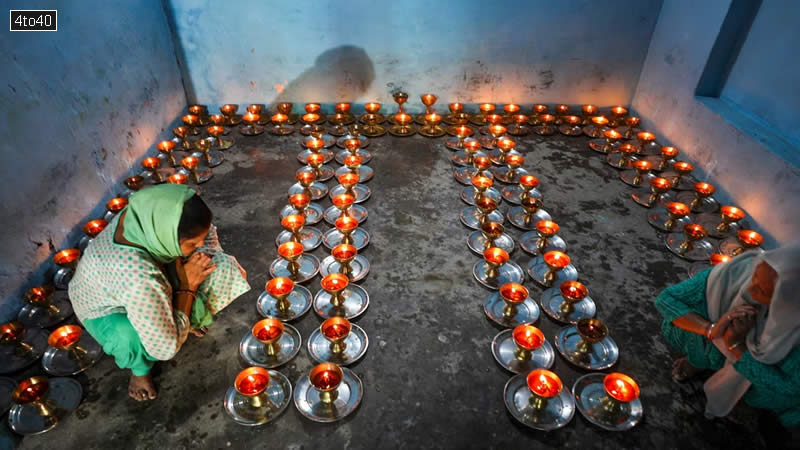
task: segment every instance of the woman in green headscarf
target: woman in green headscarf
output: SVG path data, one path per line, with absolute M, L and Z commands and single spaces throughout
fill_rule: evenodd
M 171 359 L 179 350 L 190 332 L 200 335 L 213 320 L 212 316 L 250 288 L 246 280 L 246 273 L 232 256 L 223 253 L 218 241 L 210 210 L 194 191 L 183 185 L 166 184 L 148 188 L 133 194 L 128 205 L 88 246 L 69 285 L 69 293 L 76 314 L 90 334 L 102 345 L 105 352 L 113 356 L 118 367 L 132 370 L 129 393 L 136 400 L 155 399 L 156 393 L 150 371 L 155 361 Z
M 796 243 L 766 252 L 750 251 L 664 290 L 654 303 L 664 318 L 662 330 L 668 343 L 685 356 L 676 360 L 673 366 L 673 379 L 683 382 L 703 370 L 711 370 L 715 373 L 704 382 L 707 417 L 725 417 L 741 399 L 753 407 L 768 409 L 776 413 L 784 427 L 800 426 L 800 295 L 800 244 Z

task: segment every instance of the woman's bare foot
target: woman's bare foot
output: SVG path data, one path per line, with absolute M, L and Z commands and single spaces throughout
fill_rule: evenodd
M 134 399 L 138 401 L 152 400 L 157 397 L 157 392 L 150 374 L 143 376 L 139 376 L 131 375 L 129 386 L 129 395 Z
M 672 376 L 673 380 L 680 383 L 686 381 L 691 378 L 697 375 L 701 370 L 691 365 L 686 357 L 677 358 L 673 363 Z
M 201 338 L 205 336 L 208 330 L 208 328 L 206 327 L 196 328 L 198 329 L 191 328 L 189 331 L 191 334 L 199 338 Z

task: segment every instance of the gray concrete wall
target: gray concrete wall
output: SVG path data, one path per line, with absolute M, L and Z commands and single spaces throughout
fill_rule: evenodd
M 735 125 L 697 99 L 694 94 L 710 53 L 729 8 L 731 0 L 718 0 L 703 2 L 687 0 L 666 0 L 662 7 L 632 104 L 634 110 L 644 118 L 645 127 L 655 132 L 660 142 L 678 147 L 686 159 L 696 164 L 703 178 L 709 177 L 718 189 L 717 197 L 744 208 L 765 234 L 767 247 L 789 242 L 800 235 L 800 170 L 777 154 L 768 139 L 759 138 L 759 130 L 742 128 L 740 124 Z M 767 81 L 759 76 L 762 67 L 756 66 L 748 69 L 754 80 Z M 800 119 L 796 104 L 792 112 L 795 124 Z M 796 61 L 788 69 L 797 71 Z M 786 61 L 781 60 L 775 64 L 783 65 Z
M 287 2 L 238 1 L 224 7 L 211 0 L 169 0 L 187 67 L 192 86 L 188 86 L 189 100 L 209 104 L 287 101 L 332 103 L 338 101 L 391 103 L 390 91 L 402 88 L 410 94 L 410 110 L 422 110 L 419 95 L 428 92 L 438 94 L 443 101 L 517 103 L 630 104 L 662 0 L 621 0 L 608 4 L 582 0 L 552 2 L 463 0 L 382 2 L 366 0 L 302 0 Z
M 0 122 L 0 162 L 4 177 L 0 200 L 0 322 L 15 316 L 20 304 L 20 293 L 33 284 L 44 281 L 43 271 L 54 251 L 63 246 L 77 244 L 79 227 L 99 211 L 98 207 L 111 197 L 111 191 L 186 106 L 186 99 L 163 4 L 160 0 L 115 1 L 83 0 L 79 2 L 29 1 L 16 6 L 31 9 L 58 9 L 58 32 L 39 33 L 3 31 L 0 41 L 0 106 L 5 117 Z

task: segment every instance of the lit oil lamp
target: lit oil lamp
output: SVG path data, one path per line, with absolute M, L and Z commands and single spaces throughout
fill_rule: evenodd
M 343 162 L 344 166 L 336 170 L 334 174 L 338 177 L 348 173 L 353 173 L 359 177 L 360 182 L 366 182 L 372 179 L 374 175 L 374 170 L 370 167 L 363 164 L 363 158 L 357 154 L 349 154 L 343 158 Z
M 502 197 L 508 202 L 516 205 L 520 203 L 521 199 L 527 196 L 542 198 L 542 194 L 536 189 L 539 184 L 539 179 L 532 175 L 521 175 L 519 178 L 519 184 L 504 187 L 501 192 Z
M 161 159 L 154 157 L 146 157 L 140 163 L 143 169 L 140 175 L 154 184 L 163 183 L 168 175 L 167 171 L 168 169 L 161 170 Z
M 505 165 L 507 156 L 512 154 L 522 156 L 519 152 L 515 150 L 516 146 L 516 142 L 505 135 L 493 141 L 489 145 L 494 148 L 489 153 L 489 157 L 492 163 L 496 165 Z M 492 130 L 496 132 L 500 130 Z
M 298 115 L 293 112 L 293 104 L 289 102 L 282 102 L 277 105 L 276 109 L 277 113 L 281 114 L 286 116 L 286 124 L 290 125 L 294 125 L 298 120 Z
M 289 195 L 299 194 L 300 193 L 308 195 L 311 199 L 313 201 L 319 200 L 329 193 L 326 185 L 320 182 L 316 181 L 316 175 L 314 172 L 304 171 L 297 172 L 295 178 L 297 182 L 289 188 Z
M 263 367 L 251 366 L 241 371 L 236 377 L 233 386 L 227 390 L 224 401 L 224 407 L 229 416 L 237 423 L 247 426 L 256 426 L 270 422 L 280 415 L 287 407 L 291 399 L 291 384 L 287 378 L 279 372 L 268 370 Z
M 338 365 L 330 363 L 323 363 L 314 367 L 309 374 L 310 381 L 314 388 L 318 391 L 320 402 L 327 404 L 331 404 L 337 399 L 338 393 L 337 389 L 341 383 L 343 378 L 343 371 Z
M 609 120 L 604 116 L 591 116 L 591 124 L 587 125 L 583 129 L 584 134 L 590 137 L 595 138 L 600 138 L 604 137 L 604 133 L 610 129 L 607 127 Z
M 175 158 L 174 151 L 176 144 L 173 140 L 162 140 L 156 145 L 157 151 L 158 149 L 160 155 L 163 155 L 163 158 L 173 167 L 177 166 L 177 161 Z
M 140 190 L 146 186 L 146 182 L 145 178 L 140 175 L 135 175 L 127 178 L 123 180 L 123 184 L 126 189 L 120 195 L 120 197 L 125 198 L 129 197 L 131 194 Z
M 716 190 L 714 186 L 706 182 L 696 182 L 693 187 L 693 191 L 685 191 L 681 192 L 676 196 L 676 200 L 688 205 L 693 212 L 698 213 L 704 212 L 709 213 L 717 211 L 720 207 L 718 202 L 712 196 Z M 710 235 L 715 236 L 711 232 Z
M 210 168 L 201 166 L 200 163 L 200 159 L 194 156 L 189 156 L 181 159 L 181 165 L 182 167 L 179 172 L 188 176 L 197 184 L 203 183 L 211 179 L 213 174 Z
M 530 130 L 527 126 L 529 120 L 528 116 L 524 114 L 519 113 L 511 115 L 507 123 L 508 127 L 508 134 L 515 136 L 524 136 L 529 134 Z
M 661 177 L 651 178 L 649 187 L 643 189 L 633 193 L 631 196 L 636 203 L 647 208 L 651 208 L 656 205 L 666 205 L 671 199 L 669 192 L 672 188 L 672 183 L 669 179 Z
M 452 164 L 463 167 L 472 166 L 473 162 L 473 158 L 477 155 L 485 155 L 480 151 L 483 147 L 477 139 L 468 138 L 461 141 L 460 139 L 457 145 L 460 145 L 460 150 L 450 156 Z
M 445 142 L 446 147 L 452 150 L 461 150 L 466 139 L 470 137 L 474 134 L 474 130 L 468 126 L 463 124 L 458 124 L 447 128 L 446 132 L 456 138 L 448 138 Z
M 71 248 L 57 252 L 52 259 L 55 264 L 59 266 L 53 277 L 53 282 L 56 287 L 60 289 L 67 289 L 68 284 L 72 277 L 81 255 L 80 249 L 75 248 Z
M 313 132 L 324 132 L 324 129 L 321 124 L 325 121 L 324 116 L 319 111 L 319 104 L 306 104 L 306 113 L 301 116 L 300 120 L 304 125 L 300 128 L 300 132 L 305 135 L 309 135 Z
M 324 140 L 313 136 L 309 136 L 302 141 L 302 144 L 306 149 L 302 151 L 298 154 L 297 158 L 300 163 L 307 163 L 307 158 L 313 154 L 318 154 L 323 156 L 323 164 L 326 164 L 332 160 L 333 160 L 334 156 L 333 152 L 324 148 L 326 144 Z
M 105 220 L 110 222 L 115 216 L 127 206 L 128 202 L 127 198 L 121 197 L 116 197 L 109 200 L 106 204 L 106 212 L 104 216 Z
M 330 191 L 331 198 L 335 197 L 342 194 L 347 194 L 353 196 L 356 204 L 365 202 L 371 195 L 371 189 L 366 185 L 359 183 L 360 179 L 358 174 L 352 173 L 345 173 L 337 177 L 340 184 L 333 187 Z
M 355 198 L 349 194 L 340 194 L 331 198 L 332 204 L 323 214 L 326 221 L 332 225 L 333 225 L 338 218 L 344 216 L 354 218 L 361 224 L 367 218 L 367 210 L 361 206 L 354 204 Z
M 540 125 L 541 121 L 540 120 L 541 115 L 548 112 L 548 106 L 543 104 L 535 104 L 532 108 L 532 113 L 529 117 L 529 121 L 531 125 L 535 126 Z
M 197 116 L 198 119 L 197 124 L 201 126 L 207 126 L 211 122 L 209 116 L 208 111 L 206 106 L 202 105 L 195 104 L 188 108 L 188 112 L 193 115 Z
M 648 222 L 657 229 L 664 231 L 671 231 L 674 229 L 679 229 L 691 222 L 689 217 L 690 209 L 685 204 L 678 202 L 668 202 L 664 210 L 648 214 Z
M 65 325 L 56 329 L 49 336 L 48 341 L 49 349 L 44 353 L 42 364 L 47 373 L 54 376 L 71 376 L 82 372 L 96 363 L 104 355 L 101 346 L 89 335 L 83 335 L 82 327 L 75 325 Z
M 467 123 L 469 119 L 469 115 L 464 112 L 464 107 L 463 103 L 456 102 L 448 104 L 449 113 L 443 117 L 443 122 L 449 125 L 463 125 Z
M 530 196 L 520 198 L 520 204 L 509 209 L 507 215 L 510 222 L 516 227 L 525 230 L 530 230 L 535 229 L 535 224 L 541 220 L 551 220 L 550 214 L 546 211 L 542 209 L 543 203 L 541 198 Z
M 350 370 L 333 363 L 326 362 L 318 365 L 311 369 L 308 376 L 303 376 L 297 383 L 295 394 L 295 404 L 298 410 L 307 418 L 313 421 L 326 423 L 340 420 L 352 413 L 359 406 L 363 393 L 363 387 L 360 379 Z
M 342 308 L 346 299 L 343 293 L 349 284 L 349 279 L 346 275 L 339 273 L 332 273 L 322 278 L 321 287 L 330 297 L 330 303 L 335 307 Z
M 78 247 L 83 253 L 86 248 L 93 240 L 97 235 L 105 229 L 108 224 L 108 221 L 104 219 L 97 219 L 87 222 L 82 228 L 85 235 L 80 241 Z
M 222 115 L 226 117 L 228 126 L 234 126 L 240 124 L 244 118 L 240 115 L 235 114 L 238 110 L 238 105 L 232 104 L 226 104 L 220 107 L 220 111 Z
M 582 125 L 589 125 L 593 122 L 591 121 L 592 117 L 597 116 L 598 110 L 597 106 L 588 104 L 582 106 L 581 113 L 582 121 Z
M 537 321 L 540 313 L 538 305 L 529 295 L 529 290 L 519 283 L 510 282 L 500 286 L 499 290 L 488 297 L 484 305 L 484 311 L 488 318 L 500 325 L 507 328 L 512 328 L 525 324 L 531 324 Z M 516 357 L 516 347 L 509 329 L 496 336 L 493 345 L 493 353 L 500 364 L 510 370 L 517 373 L 526 366 L 531 363 L 541 366 L 550 366 L 553 361 L 547 361 L 547 355 L 537 355 L 536 361 L 531 361 L 531 358 L 521 360 Z M 553 355 L 551 348 L 549 354 Z
M 50 399 L 50 384 L 48 378 L 43 376 L 35 376 L 24 380 L 18 384 L 12 393 L 11 400 L 14 404 L 10 418 L 10 427 L 21 434 L 31 434 L 45 432 L 56 426 L 66 411 L 58 409 L 61 405 Z M 27 421 L 23 421 L 22 415 L 19 409 L 24 408 L 29 412 L 26 416 Z M 17 410 L 15 415 L 13 410 Z
M 605 412 L 618 417 L 620 414 L 627 415 L 631 412 L 622 410 L 629 409 L 629 403 L 639 398 L 640 391 L 636 382 L 628 376 L 621 373 L 616 372 L 606 375 L 603 381 L 603 385 L 607 396 L 603 405 Z
M 565 281 L 557 288 L 553 288 L 546 291 L 542 295 L 542 307 L 549 316 L 558 321 L 568 323 L 577 324 L 580 320 L 592 318 L 596 312 L 596 307 L 593 300 L 589 296 L 588 288 L 583 284 L 577 281 Z
M 554 373 L 545 369 L 537 369 L 530 372 L 527 376 L 527 383 L 531 393 L 529 401 L 532 408 L 536 410 L 541 410 L 546 408 L 550 399 L 557 396 L 562 390 L 562 383 L 559 377 Z
M 504 158 L 506 166 L 504 167 L 494 168 L 495 179 L 506 184 L 515 184 L 519 183 L 520 177 L 524 175 L 528 175 L 528 172 L 524 169 L 519 168 L 524 164 L 525 158 L 520 154 L 506 154 Z
M 620 133 L 613 129 L 608 129 L 603 132 L 603 138 L 594 139 L 589 142 L 589 147 L 595 151 L 606 154 L 611 153 L 617 149 L 619 140 L 623 137 Z M 636 150 L 634 146 L 634 152 Z
M 495 201 L 499 202 L 501 198 L 501 194 L 497 190 L 493 188 L 493 179 L 482 175 L 477 175 L 472 178 L 471 182 L 472 186 L 467 187 L 462 190 L 461 198 L 466 203 L 474 206 L 476 201 L 482 196 L 487 196 Z
M 634 380 L 628 376 L 618 372 L 608 374 L 600 373 L 590 373 L 579 378 L 573 387 L 577 408 L 588 421 L 601 428 L 611 431 L 622 431 L 630 429 L 640 422 L 643 416 L 643 410 L 639 394 L 639 387 Z
M 178 126 L 172 130 L 174 136 L 176 141 L 181 144 L 181 148 L 186 149 L 192 149 L 192 142 L 189 138 L 190 134 L 189 128 L 182 126 Z
M 242 135 L 249 136 L 253 136 L 262 134 L 265 130 L 265 128 L 258 124 L 260 120 L 260 115 L 248 112 L 243 115 L 241 119 L 244 125 L 239 127 L 239 130 Z
M 327 319 L 321 324 L 320 329 L 321 334 L 330 342 L 330 351 L 335 354 L 340 354 L 344 352 L 346 347 L 344 342 L 349 335 L 352 329 L 351 323 L 346 319 L 342 317 L 332 317 Z
M 276 245 L 280 245 L 286 242 L 295 242 L 303 244 L 305 252 L 312 251 L 319 246 L 322 241 L 322 233 L 317 229 L 312 227 L 304 228 L 305 222 L 305 217 L 300 213 L 295 215 L 287 215 L 281 219 L 281 225 L 285 230 L 277 235 L 276 241 Z
M 567 254 L 561 251 L 554 250 L 544 253 L 541 258 L 548 270 L 545 271 L 533 269 L 531 275 L 533 279 L 546 287 L 551 287 L 557 281 L 574 281 L 577 277 L 577 272 L 571 264 L 571 259 Z
M 555 355 L 551 345 L 546 341 L 542 332 L 533 325 L 528 323 L 515 326 L 512 330 L 505 330 L 496 335 L 492 344 L 492 353 L 498 363 L 507 370 L 516 373 L 526 373 L 532 369 L 551 368 L 554 361 Z M 509 316 L 513 317 L 516 313 Z
M 351 113 L 351 104 L 343 102 L 341 103 L 337 103 L 334 107 L 336 113 L 328 117 L 328 121 L 335 127 L 329 131 L 331 135 L 338 136 L 345 136 L 349 131 L 346 126 L 355 122 L 356 120 L 355 116 Z
M 499 295 L 505 304 L 502 315 L 508 318 L 513 317 L 518 314 L 518 306 L 525 302 L 529 297 L 529 291 L 522 284 L 514 283 L 508 283 L 500 287 L 499 291 Z M 529 359 L 531 350 L 538 348 L 544 341 L 544 335 L 536 336 L 538 341 L 536 344 L 530 342 L 530 337 L 532 333 L 526 333 L 526 339 L 518 339 L 515 332 L 514 340 L 518 343 L 521 341 L 530 345 L 520 346 L 521 351 L 527 352 L 526 357 L 520 359 Z M 529 329 L 527 331 L 534 331 Z
M 323 236 L 323 242 L 327 248 L 332 249 L 338 245 L 343 244 L 349 244 L 355 246 L 357 250 L 361 250 L 368 245 L 370 238 L 369 233 L 358 227 L 358 220 L 345 215 L 341 215 L 334 221 L 334 228 L 327 231 Z
M 47 346 L 47 334 L 43 329 L 34 327 L 26 327 L 21 321 L 12 321 L 0 325 L 0 352 L 3 356 L 3 364 L 0 368 L 0 373 L 6 373 L 15 372 L 29 366 L 37 361 L 43 354 Z
M 270 133 L 274 135 L 286 135 L 290 134 L 294 132 L 294 128 L 286 125 L 289 123 L 289 115 L 279 112 L 271 116 L 271 121 L 273 125 L 269 130 Z
M 731 256 L 720 253 L 712 253 L 707 261 L 696 262 L 691 265 L 688 270 L 688 275 L 690 278 L 705 270 L 710 267 L 729 262 L 732 258 Z
M 304 139 L 309 140 L 315 139 L 323 141 L 325 147 L 332 147 L 336 142 L 336 138 L 329 134 L 326 134 L 324 127 L 317 125 L 307 133 L 310 135 Z M 303 132 L 302 128 L 300 132 Z
M 621 125 L 624 121 L 625 116 L 628 114 L 628 110 L 621 106 L 616 106 L 610 109 L 611 117 L 609 124 L 610 127 L 615 128 Z
M 294 291 L 295 284 L 292 280 L 286 277 L 277 277 L 270 280 L 265 287 L 265 291 L 276 300 L 276 306 L 278 310 L 283 312 L 291 310 L 292 305 L 289 296 Z
M 498 223 L 489 221 L 480 225 L 480 230 L 471 233 L 467 240 L 469 248 L 474 252 L 480 255 L 487 249 L 491 247 L 496 247 L 501 248 L 510 254 L 514 249 L 514 241 L 511 236 L 505 233 L 505 229 L 503 225 Z
M 273 318 L 266 318 L 256 323 L 251 330 L 252 335 L 256 340 L 262 344 L 264 353 L 269 357 L 275 357 L 281 354 L 281 349 L 280 340 L 284 333 L 285 328 L 284 324 L 280 320 Z
M 738 231 L 735 236 L 731 236 L 721 241 L 719 245 L 719 252 L 729 256 L 737 256 L 747 251 L 752 250 L 761 251 L 760 246 L 763 245 L 764 239 L 762 235 L 753 230 L 745 229 Z
M 308 254 L 304 254 L 304 248 L 303 244 L 289 241 L 282 244 L 278 247 L 279 258 L 273 261 L 270 267 L 270 275 L 273 277 L 286 277 L 297 283 L 301 283 L 314 277 L 319 271 L 319 261 L 315 256 Z
M 221 114 L 215 114 L 209 116 L 210 122 L 212 124 L 223 128 L 222 134 L 227 136 L 230 132 L 230 130 L 224 126 L 228 125 L 228 121 L 227 117 Z
M 257 309 L 262 316 L 275 318 L 284 322 L 293 320 L 302 316 L 310 309 L 312 301 L 312 296 L 309 290 L 302 286 L 295 284 L 289 277 L 274 277 L 265 285 L 265 290 L 259 297 L 257 301 Z
M 536 222 L 535 229 L 524 234 L 520 238 L 520 247 L 525 251 L 533 255 L 541 255 L 553 250 L 566 251 L 566 243 L 561 237 L 557 235 L 560 229 L 559 225 L 551 220 L 540 220 Z
M 425 125 L 419 129 L 419 133 L 424 136 L 429 137 L 440 137 L 447 133 L 444 128 L 439 125 L 442 120 L 442 116 L 434 112 L 435 113 L 426 114 L 423 121 Z
M 486 249 L 483 253 L 483 259 L 476 262 L 473 268 L 473 275 L 477 281 L 486 287 L 493 290 L 497 290 L 503 285 L 510 283 L 514 283 L 521 284 L 524 279 L 524 273 L 520 267 L 514 262 L 509 260 L 509 254 L 504 250 L 497 247 L 493 247 Z
M 533 127 L 533 131 L 537 134 L 542 136 L 546 136 L 553 135 L 556 131 L 555 123 L 556 121 L 556 116 L 549 114 L 541 114 L 538 118 L 539 125 Z
M 646 160 L 636 160 L 631 163 L 632 169 L 625 170 L 620 172 L 619 176 L 622 181 L 627 184 L 635 187 L 643 185 L 645 182 L 649 183 L 654 176 L 651 172 L 653 167 L 651 162 Z
M 426 108 L 424 113 L 416 116 L 415 119 L 416 122 L 421 125 L 426 123 L 426 116 L 432 114 L 436 113 L 434 105 L 438 99 L 437 95 L 427 93 L 420 96 L 421 101 Z
M 224 156 L 221 151 L 211 149 L 212 145 L 212 140 L 206 139 L 201 139 L 195 142 L 195 148 L 198 152 L 191 155 L 200 158 L 204 163 L 207 167 L 215 167 L 221 164 L 224 160 Z
M 56 291 L 51 285 L 44 285 L 31 288 L 24 294 L 24 299 L 26 303 L 17 315 L 17 320 L 27 327 L 36 327 L 43 328 L 52 326 L 62 321 L 71 315 L 73 311 L 70 301 L 65 291 Z
M 463 210 L 460 216 L 462 223 L 469 228 L 476 230 L 480 229 L 482 224 L 488 222 L 494 222 L 503 223 L 504 219 L 501 213 L 497 211 L 498 201 L 486 195 L 479 195 L 475 200 L 475 206 L 469 207 Z
M 709 235 L 716 238 L 725 238 L 740 229 L 740 223 L 747 215 L 742 209 L 735 206 L 725 205 L 720 208 L 720 213 L 718 216 L 714 214 L 703 214 L 698 217 L 698 221 L 709 230 Z
M 558 104 L 554 109 L 555 114 L 556 118 L 556 125 L 560 125 L 564 123 L 564 117 L 570 115 L 570 109 L 569 105 L 563 104 Z
M 225 150 L 230 148 L 234 145 L 234 141 L 232 138 L 228 139 L 224 138 L 226 129 L 222 126 L 218 125 L 212 125 L 207 128 L 207 132 L 212 140 L 212 144 L 213 148 L 220 150 Z
M 259 125 L 267 125 L 270 123 L 270 119 L 269 115 L 264 113 L 263 105 L 257 104 L 251 104 L 247 106 L 246 111 L 249 113 L 254 114 L 259 116 L 257 123 Z
M 409 97 L 407 93 L 402 91 L 398 91 L 392 94 L 393 99 L 397 105 L 397 110 L 395 114 L 404 113 L 406 112 L 403 107 L 403 106 L 407 101 Z M 390 123 L 394 124 L 394 118 L 389 116 Z
M 470 122 L 478 126 L 482 126 L 487 124 L 487 116 L 495 111 L 495 104 L 491 103 L 483 103 L 478 105 L 479 114 L 475 114 L 470 117 Z
M 281 218 L 294 214 L 302 214 L 305 218 L 306 224 L 311 225 L 318 223 L 322 219 L 323 213 L 322 207 L 317 203 L 312 203 L 309 195 L 302 193 L 288 195 L 288 203 L 281 211 Z
M 387 128 L 381 125 L 386 119 L 380 112 L 381 104 L 376 102 L 371 102 L 364 105 L 365 113 L 359 120 L 367 125 L 361 132 L 364 136 L 373 137 L 378 137 L 383 135 L 387 132 Z M 407 120 L 404 116 L 412 117 L 405 113 L 400 113 L 396 115 L 404 114 L 403 120 Z M 413 121 L 413 118 L 408 122 Z
M 350 282 L 357 282 L 366 277 L 369 272 L 370 265 L 367 259 L 363 255 L 358 255 L 358 250 L 354 245 L 348 244 L 339 244 L 331 249 L 331 255 L 323 260 L 320 272 L 323 277 L 333 273 L 339 273 L 348 277 Z
M 641 131 L 638 127 L 641 122 L 641 118 L 634 116 L 629 116 L 624 119 L 625 126 L 618 129 L 618 131 L 622 134 L 624 139 L 632 139 L 637 133 Z
M 364 143 L 361 139 L 355 138 L 351 138 L 343 141 L 341 146 L 345 149 L 336 154 L 336 161 L 344 165 L 344 159 L 349 156 L 356 155 L 360 157 L 364 165 L 371 161 L 372 157 L 371 153 L 363 149 Z
M 562 388 L 562 382 L 556 374 L 546 369 L 540 368 L 523 372 L 511 378 L 506 384 L 504 391 L 504 400 L 507 408 L 512 416 L 522 424 L 537 430 L 548 431 L 564 427 L 572 420 L 575 410 L 575 401 L 569 391 Z
M 563 134 L 569 136 L 578 136 L 583 135 L 582 121 L 581 117 L 573 115 L 567 115 L 562 117 L 562 123 L 559 127 L 559 131 Z
M 678 156 L 679 152 L 675 147 L 667 146 L 662 146 L 658 156 L 648 156 L 646 159 L 652 163 L 654 167 L 653 170 L 657 172 L 661 172 L 670 167 L 675 162 L 675 158 Z
M 685 259 L 692 261 L 706 261 L 713 252 L 713 246 L 705 239 L 708 234 L 702 226 L 694 223 L 684 225 L 682 233 L 670 233 L 665 238 L 666 247 L 675 254 Z
M 395 136 L 410 136 L 416 133 L 415 127 L 411 125 L 414 121 L 414 117 L 406 113 L 398 113 L 393 117 L 395 125 L 389 128 L 389 133 Z
M 20 321 L 12 321 L 0 325 L 0 344 L 5 345 L 13 346 L 14 350 L 14 356 L 20 358 L 28 357 L 36 353 L 36 350 L 33 344 L 25 341 L 26 334 L 26 328 Z
M 624 170 L 633 168 L 633 163 L 636 159 L 637 149 L 634 145 L 628 143 L 618 145 L 607 155 L 606 160 L 608 164 L 617 169 Z M 609 130 L 614 132 L 616 135 L 620 134 L 615 130 Z
M 463 185 L 470 185 L 473 177 L 477 175 L 485 176 L 493 179 L 493 174 L 488 170 L 492 165 L 490 160 L 484 153 L 476 151 L 473 157 L 471 167 L 467 166 L 455 168 L 453 173 L 456 180 Z
M 306 156 L 305 160 L 307 165 L 297 171 L 310 171 L 316 174 L 316 180 L 323 182 L 333 178 L 335 172 L 333 168 L 325 164 L 325 156 L 320 153 L 311 153 Z
M 519 105 L 511 103 L 504 105 L 503 110 L 503 115 L 501 123 L 505 125 L 508 125 L 514 122 L 514 115 L 525 115 L 520 113 L 521 109 Z M 527 115 L 525 121 L 527 123 Z
M 636 142 L 635 144 L 639 150 L 639 153 L 644 154 L 654 154 L 655 151 L 660 150 L 660 148 L 656 142 L 656 137 L 652 132 L 642 131 L 636 134 Z
M 181 120 L 184 125 L 188 130 L 189 134 L 195 136 L 201 134 L 198 128 L 199 122 L 198 116 L 191 114 L 186 115 L 182 116 Z

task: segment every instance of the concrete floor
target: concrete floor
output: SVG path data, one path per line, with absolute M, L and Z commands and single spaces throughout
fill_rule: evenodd
M 297 168 L 301 135 L 244 137 L 236 134 L 237 143 L 200 192 L 215 212 L 223 247 L 247 269 L 253 289 L 220 313 L 209 334 L 201 340 L 191 338 L 174 360 L 158 365 L 155 379 L 161 393 L 155 402 L 137 403 L 127 397 L 128 373 L 119 370 L 108 356 L 81 377 L 87 396 L 77 411 L 51 432 L 23 439 L 21 448 L 366 448 L 565 448 L 763 448 L 767 445 L 758 424 L 762 414 L 741 405 L 731 419 L 708 421 L 703 417 L 704 399 L 699 381 L 678 385 L 670 379 L 671 353 L 659 332 L 660 317 L 652 303 L 659 290 L 684 278 L 688 264 L 671 255 L 663 245 L 663 238 L 646 223 L 645 211 L 629 198 L 630 189 L 616 178 L 618 173 L 587 147 L 588 137 L 530 136 L 518 139 L 518 149 L 527 154 L 525 167 L 541 179 L 546 208 L 559 224 L 570 254 L 621 351 L 616 369 L 630 375 L 640 384 L 646 419 L 634 429 L 620 433 L 606 432 L 590 424 L 577 413 L 567 427 L 550 433 L 536 432 L 518 424 L 505 410 L 502 393 L 510 374 L 496 364 L 490 351 L 491 340 L 501 330 L 484 316 L 482 305 L 489 293 L 472 278 L 471 267 L 477 259 L 466 246 L 468 231 L 459 221 L 461 185 L 454 180 L 443 139 L 381 137 L 370 143 L 376 177 L 370 183 L 369 218 L 364 225 L 373 241 L 363 252 L 373 266 L 363 285 L 371 295 L 371 306 L 357 322 L 369 334 L 370 348 L 364 359 L 352 368 L 364 382 L 365 394 L 359 410 L 342 422 L 324 425 L 305 420 L 292 405 L 276 422 L 257 428 L 239 427 L 222 410 L 223 395 L 242 366 L 236 351 L 241 338 L 259 318 L 254 304 L 268 278 L 267 267 L 277 256 L 274 239 L 280 229 L 278 214 Z M 294 383 L 314 365 L 305 351 L 280 370 Z M 554 368 L 568 389 L 582 373 L 558 356 Z M 321 320 L 311 312 L 295 323 L 305 341 Z M 559 326 L 543 315 L 538 324 L 551 342 Z M 511 257 L 524 266 L 530 257 L 518 248 Z M 314 293 L 319 289 L 319 277 L 307 284 Z M 541 290 L 528 280 L 534 299 Z M 313 253 L 322 259 L 327 253 L 322 246 Z M 516 238 L 522 233 L 508 226 L 509 233 Z

